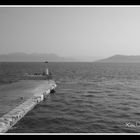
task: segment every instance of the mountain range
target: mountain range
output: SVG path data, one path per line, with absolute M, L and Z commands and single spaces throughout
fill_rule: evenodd
M 108 63 L 140 63 L 140 55 L 114 55 L 110 57 L 104 59 L 100 59 L 96 57 L 83 57 L 79 56 L 75 57 L 77 56 L 71 57 L 62 57 L 52 53 L 49 54 L 45 53 L 32 53 L 30 54 L 19 52 L 15 53 L 3 54 L 0 55 L 0 62 L 41 62 L 45 61 L 56 62 L 91 62 Z
M 103 59 L 97 61 L 95 62 L 109 63 L 140 63 L 140 55 L 116 55 Z
M 55 54 L 49 54 L 43 53 L 45 54 L 41 53 L 43 54 L 35 53 L 30 54 L 24 53 L 20 53 L 20 52 L 18 53 L 2 54 L 0 56 L 0 62 L 39 62 L 48 61 L 61 62 L 61 61 L 63 62 L 76 61 L 74 58 L 68 57 L 61 57 Z

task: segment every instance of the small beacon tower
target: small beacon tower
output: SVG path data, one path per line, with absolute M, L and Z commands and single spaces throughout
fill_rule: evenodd
M 45 75 L 49 75 L 49 70 L 47 65 L 48 63 L 48 61 L 45 61 Z

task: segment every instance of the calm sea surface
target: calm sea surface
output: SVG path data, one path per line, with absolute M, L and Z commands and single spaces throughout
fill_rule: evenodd
M 49 67 L 58 86 L 55 94 L 51 94 L 46 100 L 35 107 L 35 109 L 30 112 L 11 130 L 8 132 L 17 133 L 140 133 L 140 64 L 121 64 L 89 63 L 56 63 L 52 62 L 54 63 L 49 63 Z M 0 84 L 8 84 L 20 80 L 22 75 L 27 72 L 41 72 L 45 64 L 41 63 L 0 63 Z

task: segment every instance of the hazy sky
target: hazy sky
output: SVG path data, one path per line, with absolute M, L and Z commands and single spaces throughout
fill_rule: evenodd
M 15 52 L 40 53 L 55 53 L 61 56 L 99 56 L 103 57 L 110 56 L 116 54 L 140 55 L 140 7 L 42 7 L 0 7 L 0 54 L 5 53 Z

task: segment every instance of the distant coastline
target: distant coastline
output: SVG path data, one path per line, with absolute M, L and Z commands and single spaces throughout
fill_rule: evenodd
M 24 53 L 12 53 L 8 54 L 1 54 L 0 57 L 0 62 L 42 62 L 48 60 L 46 61 L 58 62 L 62 62 L 77 61 L 73 58 L 67 57 L 62 57 L 55 54 L 51 54 L 41 53 L 43 54 L 35 53 L 30 54 Z
M 140 63 L 140 55 L 115 55 L 104 59 L 100 59 L 100 60 L 94 62 L 105 63 Z
M 62 57 L 56 54 L 50 53 L 51 54 L 43 53 L 33 53 L 29 54 L 25 53 L 20 53 L 20 52 L 18 53 L 1 54 L 0 55 L 0 62 L 43 62 L 47 60 L 47 61 L 54 62 L 90 62 L 107 63 L 140 63 L 140 55 L 113 55 L 113 56 L 102 59 L 101 59 L 94 57 L 77 57 L 79 56 L 75 57 Z

